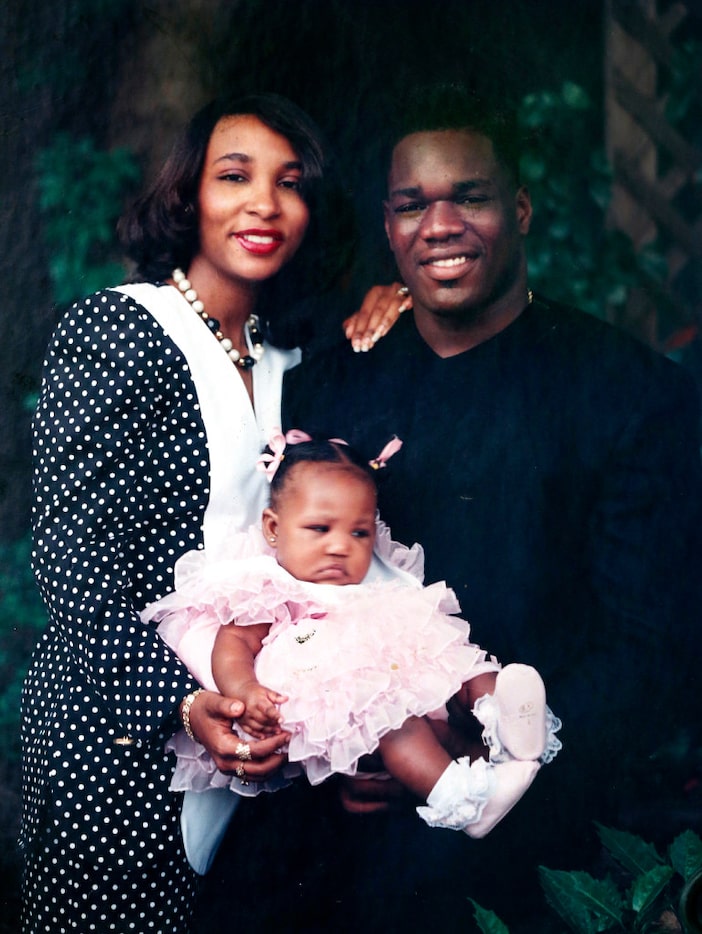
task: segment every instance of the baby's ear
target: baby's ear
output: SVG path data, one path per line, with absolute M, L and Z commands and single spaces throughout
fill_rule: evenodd
M 276 513 L 269 507 L 263 511 L 262 518 L 262 525 L 263 533 L 267 541 L 271 545 L 275 545 L 277 540 L 278 524 L 278 518 Z

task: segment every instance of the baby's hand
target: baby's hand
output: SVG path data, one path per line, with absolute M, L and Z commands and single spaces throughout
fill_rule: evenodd
M 239 725 L 248 733 L 258 739 L 263 739 L 280 731 L 281 716 L 278 707 L 281 703 L 285 702 L 288 698 L 256 682 L 250 682 L 238 692 L 240 698 L 245 704 L 245 710 L 238 720 Z

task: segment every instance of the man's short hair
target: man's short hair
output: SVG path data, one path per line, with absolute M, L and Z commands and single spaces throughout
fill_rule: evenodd
M 414 133 L 447 130 L 470 130 L 481 134 L 491 140 L 497 160 L 509 173 L 514 183 L 518 186 L 520 176 L 519 165 L 521 150 L 521 139 L 516 110 L 504 101 L 496 102 L 479 96 L 461 85 L 452 83 L 427 86 L 408 93 L 406 105 L 397 108 L 390 134 L 386 165 L 390 165 L 394 147 L 405 137 Z

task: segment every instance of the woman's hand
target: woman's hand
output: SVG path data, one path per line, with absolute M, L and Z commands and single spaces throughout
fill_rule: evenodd
M 286 757 L 277 751 L 289 740 L 291 734 L 280 731 L 264 740 L 243 744 L 241 740 L 232 730 L 232 721 L 243 713 L 245 705 L 241 702 L 210 691 L 202 691 L 192 702 L 189 715 L 192 732 L 200 743 L 205 746 L 219 770 L 231 775 L 239 768 L 244 767 L 246 779 L 263 781 L 280 768 Z M 242 756 L 241 749 L 247 745 L 250 756 Z
M 412 307 L 412 298 L 401 284 L 396 282 L 386 286 L 374 286 L 367 293 L 359 310 L 342 323 L 346 337 L 351 341 L 354 351 L 363 352 L 370 350 L 375 343 L 390 330 L 402 312 Z

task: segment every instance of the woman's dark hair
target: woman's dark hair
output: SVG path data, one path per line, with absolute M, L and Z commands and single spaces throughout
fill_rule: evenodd
M 119 222 L 118 232 L 127 254 L 136 264 L 136 281 L 161 281 L 168 278 L 177 266 L 186 271 L 199 247 L 198 193 L 207 149 L 213 130 L 220 120 L 229 116 L 252 115 L 289 141 L 302 165 L 302 195 L 309 207 L 310 221 L 303 247 L 298 253 L 312 253 L 316 256 L 306 264 L 297 258 L 290 264 L 289 282 L 269 304 L 274 305 L 286 304 L 312 290 L 307 267 L 316 268 L 315 288 L 330 286 L 341 265 L 346 263 L 347 255 L 338 255 L 322 262 L 317 255 L 323 242 L 333 240 L 325 229 L 332 220 L 348 246 L 353 239 L 343 223 L 348 215 L 337 192 L 322 191 L 322 179 L 328 160 L 321 132 L 307 114 L 284 97 L 269 93 L 215 99 L 196 113 L 174 145 L 169 156 L 151 186 L 131 207 Z M 260 311 L 266 329 L 268 310 L 265 304 Z M 319 269 L 328 272 L 329 282 L 320 281 Z M 283 345 L 292 341 L 286 339 L 276 342 Z M 337 255 L 344 251 L 335 243 Z
M 286 445 L 283 457 L 271 481 L 270 490 L 271 505 L 275 508 L 279 498 L 284 490 L 289 473 L 297 465 L 303 463 L 318 463 L 337 464 L 350 469 L 356 474 L 367 479 L 374 489 L 376 489 L 376 471 L 361 456 L 356 450 L 346 444 L 329 440 L 312 440 Z M 266 447 L 266 452 L 271 453 L 270 449 Z

